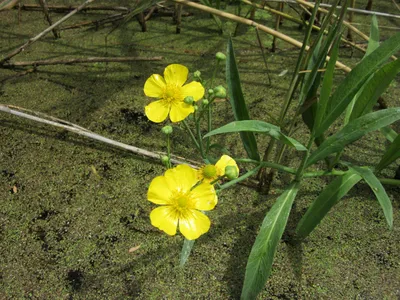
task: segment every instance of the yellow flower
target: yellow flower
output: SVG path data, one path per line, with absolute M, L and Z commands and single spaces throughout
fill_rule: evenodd
M 184 85 L 187 79 L 188 74 L 188 70 L 185 66 L 178 64 L 171 64 L 164 69 L 164 77 L 158 74 L 154 74 L 147 79 L 144 86 L 144 92 L 146 96 L 161 99 L 151 103 L 145 107 L 145 115 L 152 121 L 158 123 L 164 121 L 167 117 L 169 115 L 172 122 L 179 122 L 186 118 L 189 114 L 194 112 L 193 105 L 185 104 L 184 98 L 191 95 L 196 101 L 202 98 L 204 94 L 204 87 L 198 82 L 194 81 Z
M 239 169 L 234 159 L 227 155 L 223 155 L 218 161 L 215 165 L 209 164 L 204 166 L 196 172 L 198 172 L 198 177 L 197 177 L 199 181 L 202 180 L 205 182 L 209 183 L 216 180 L 218 178 L 225 175 L 225 169 L 227 166 L 231 166 L 236 167 L 237 171 L 237 174 L 239 174 Z
M 217 197 L 214 187 L 208 183 L 202 183 L 192 189 L 193 186 L 198 182 L 196 171 L 187 165 L 178 165 L 177 167 L 167 170 L 164 175 L 154 178 L 150 184 L 147 195 L 148 200 L 156 204 L 163 205 L 154 209 L 150 214 L 151 224 L 170 235 L 175 235 L 177 230 L 178 225 L 181 233 L 189 240 L 197 239 L 201 235 L 207 232 L 210 227 L 210 221 L 208 217 L 198 210 L 206 211 L 212 210 L 217 203 Z

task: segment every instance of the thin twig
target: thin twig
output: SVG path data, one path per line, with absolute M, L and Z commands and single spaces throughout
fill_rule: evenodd
M 62 23 L 82 9 L 86 6 L 95 1 L 96 0 L 86 0 L 84 3 L 74 10 L 46 29 L 34 37 L 30 39 L 24 44 L 12 52 L 2 59 L 0 61 L 0 65 L 2 65 L 7 61 L 16 55 L 23 51 L 29 46 L 35 42 Z
M 158 6 L 153 6 L 146 15 L 144 19 L 146 20 L 144 21 L 148 21 L 154 12 L 156 11 L 157 7 Z
M 41 6 L 47 20 L 50 26 L 54 24 L 53 23 L 49 14 L 48 8 L 47 4 L 45 0 L 39 0 L 40 6 Z M 55 38 L 60 38 L 60 36 L 57 30 L 55 29 L 52 30 L 52 31 Z
M 125 13 L 120 13 L 111 15 L 101 19 L 92 21 L 87 21 L 74 24 L 62 27 L 59 30 L 61 31 L 66 30 L 79 28 L 87 26 L 94 26 L 97 28 L 101 25 L 103 25 L 107 23 L 112 23 L 120 20 L 124 18 L 127 14 L 127 12 L 123 12 Z
M 270 77 L 268 65 L 264 50 L 264 49 L 261 38 L 259 32 L 258 28 L 256 26 L 256 34 L 259 45 L 262 55 L 265 66 L 267 73 L 269 84 L 270 86 L 272 83 L 271 79 Z
M 353 12 L 362 14 L 373 15 L 384 17 L 400 19 L 400 15 L 385 13 L 377 11 L 366 10 L 353 8 L 349 8 L 346 10 L 350 11 L 354 11 Z M 293 4 L 299 4 L 299 2 L 295 0 L 268 0 L 268 2 L 281 2 Z M 321 3 L 320 6 L 320 7 L 324 7 L 329 8 L 333 5 Z M 307 2 L 311 5 L 313 5 L 316 3 L 312 2 Z M 340 9 L 341 7 L 342 6 L 337 6 L 337 9 Z
M 158 61 L 164 59 L 160 55 L 155 57 L 95 57 L 83 58 L 61 59 L 53 59 L 33 61 L 15 62 L 6 62 L 2 67 L 11 67 L 32 66 L 46 65 L 67 64 L 87 63 L 100 62 L 119 62 L 117 63 L 136 61 Z
M 10 80 L 21 77 L 30 73 L 34 72 L 36 70 L 33 68 L 26 70 L 22 72 L 20 72 L 14 75 L 8 77 L 0 81 L 0 84 L 2 84 L 9 80 Z
M 279 15 L 284 18 L 292 22 L 299 24 L 299 25 L 303 25 L 304 23 L 303 21 L 292 16 L 284 13 L 278 10 L 273 9 L 268 6 L 256 4 L 247 0 L 242 0 L 240 1 L 244 3 L 252 6 L 257 8 L 265 10 L 271 13 Z M 366 49 L 361 47 L 355 43 L 351 42 L 346 39 L 342 37 L 341 40 L 344 43 L 364 53 L 366 53 Z M 315 25 L 312 25 L 313 29 L 314 29 L 319 31 L 320 29 L 321 28 Z
M 89 11 L 129 11 L 129 8 L 120 6 L 90 6 L 92 7 L 87 7 L 80 10 L 80 11 L 84 12 Z M 72 11 L 76 9 L 77 8 L 76 6 L 54 5 L 47 5 L 49 11 L 60 12 Z M 21 10 L 32 11 L 38 11 L 42 10 L 40 5 L 30 4 L 24 4 L 22 5 L 21 6 Z
M 262 25 L 250 20 L 222 11 L 203 5 L 186 0 L 171 0 L 174 2 L 183 4 L 203 11 L 212 14 L 240 23 L 255 27 L 288 43 L 300 48 L 302 47 L 302 43 L 295 39 L 280 32 L 274 30 L 266 26 Z M 342 70 L 346 72 L 350 72 L 351 68 L 338 61 L 337 61 L 335 65 Z M 309 50 L 309 46 L 306 46 L 306 50 Z M 326 58 L 329 60 L 329 57 Z
M 150 151 L 140 148 L 122 143 L 105 137 L 95 133 L 89 130 L 72 123 L 63 120 L 48 116 L 45 117 L 50 118 L 53 120 L 48 120 L 44 118 L 38 117 L 18 110 L 28 111 L 25 109 L 17 108 L 20 110 L 12 109 L 17 107 L 0 104 L 0 111 L 41 123 L 58 127 L 77 134 L 83 136 L 111 145 L 115 147 L 123 149 L 131 152 L 135 154 L 140 155 L 154 159 L 161 163 L 160 155 Z M 171 158 L 171 162 L 175 164 L 188 164 L 187 162 Z M 197 166 L 190 164 L 189 165 L 194 168 L 198 168 Z M 41 113 L 35 112 L 35 114 L 39 114 L 43 116 L 45 115 Z
M 354 33 L 358 35 L 362 38 L 367 41 L 369 41 L 369 37 L 358 29 L 352 25 L 348 22 L 343 20 L 343 25 L 344 25 L 349 29 L 351 29 Z M 314 6 L 314 4 L 309 3 L 303 0 L 296 0 L 297 3 L 302 4 L 311 8 L 315 7 Z M 328 14 L 328 11 L 322 8 L 318 8 L 318 11 Z M 393 55 L 393 56 L 390 57 L 394 60 L 398 59 Z M 337 17 L 335 16 L 337 15 L 333 14 L 334 17 Z
M 397 4 L 395 0 L 392 0 L 392 1 L 398 10 L 400 10 L 400 6 Z

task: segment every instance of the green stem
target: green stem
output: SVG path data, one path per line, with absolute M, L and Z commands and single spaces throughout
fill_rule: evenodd
M 259 165 L 253 169 L 249 171 L 243 175 L 237 178 L 226 183 L 221 185 L 219 190 L 222 190 L 227 188 L 241 181 L 242 181 L 247 178 L 257 173 L 258 171 L 262 166 L 261 164 Z
M 167 166 L 169 170 L 172 166 L 171 165 L 171 158 L 170 143 L 170 136 L 171 135 L 167 134 L 167 151 L 168 161 Z
M 209 183 L 212 185 L 216 184 L 216 183 L 225 178 L 225 176 L 219 176 L 219 177 L 211 182 Z
M 217 58 L 217 62 L 215 67 L 214 70 L 210 83 L 210 88 L 213 88 L 213 83 L 216 76 L 217 70 L 218 70 L 220 61 Z
M 268 162 L 264 161 L 260 162 L 255 160 L 249 159 L 235 159 L 236 162 L 251 163 L 258 164 L 256 165 L 261 165 L 262 167 L 266 167 L 279 170 L 280 171 L 288 173 L 295 175 L 297 171 L 296 169 L 288 167 L 275 163 Z
M 266 167 L 294 175 L 298 172 L 298 170 L 278 164 L 269 162 L 262 161 L 261 163 L 258 161 L 250 159 L 243 159 L 239 158 L 234 160 L 237 162 L 258 164 L 257 168 L 262 167 Z M 308 178 L 326 176 L 340 176 L 345 175 L 346 171 L 335 170 L 327 171 L 312 171 L 303 173 L 302 178 Z M 400 180 L 395 179 L 381 178 L 377 178 L 382 184 L 400 186 Z M 248 172 L 251 172 L 255 169 L 253 169 Z M 243 175 L 244 177 L 247 173 Z
M 210 102 L 207 106 L 208 118 L 208 126 L 207 131 L 210 132 L 211 132 L 212 128 L 212 109 L 211 104 Z M 210 145 L 210 137 L 207 137 L 206 140 L 206 154 L 208 154 Z
M 311 136 L 308 143 L 307 148 L 307 150 L 304 156 L 303 157 L 300 167 L 297 170 L 296 176 L 295 177 L 295 181 L 296 181 L 300 182 L 303 176 L 304 170 L 308 159 L 310 154 L 310 150 L 314 142 L 314 138 L 315 137 Z
M 200 119 L 195 120 L 196 126 L 196 130 L 198 138 L 199 144 L 198 142 L 200 153 L 202 158 L 205 159 L 206 157 L 204 153 L 202 138 L 200 128 Z
M 183 119 L 182 123 L 183 123 L 191 138 L 193 143 L 194 143 L 196 147 L 200 152 L 201 154 L 202 152 L 200 146 L 194 135 L 192 131 L 188 125 L 185 119 L 184 121 Z

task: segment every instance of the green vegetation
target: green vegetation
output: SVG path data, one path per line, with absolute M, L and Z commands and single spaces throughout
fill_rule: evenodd
M 150 225 L 149 214 L 154 206 L 146 200 L 147 188 L 152 178 L 163 173 L 162 165 L 64 131 L 0 113 L 0 298 L 27 299 L 133 299 L 183 298 L 238 299 L 242 292 L 246 263 L 257 234 L 268 230 L 260 226 L 266 214 L 277 201 L 283 204 L 285 215 L 293 199 L 282 197 L 297 194 L 282 239 L 276 239 L 277 250 L 270 278 L 259 295 L 259 299 L 347 299 L 396 298 L 400 296 L 400 280 L 399 187 L 385 187 L 393 206 L 393 230 L 389 232 L 384 214 L 370 187 L 359 182 L 327 215 L 303 243 L 293 243 L 295 228 L 310 205 L 334 179 L 327 177 L 306 178 L 298 192 L 296 185 L 284 193 L 291 177 L 279 172 L 268 195 L 258 193 L 250 181 L 225 190 L 216 209 L 210 212 L 213 223 L 209 232 L 196 241 L 185 267 L 179 268 L 179 255 L 184 239 L 180 234 L 171 238 Z M 160 125 L 149 122 L 144 114 L 144 106 L 149 102 L 143 94 L 143 84 L 151 74 L 160 73 L 169 63 L 185 64 L 191 71 L 200 70 L 206 79 L 212 77 L 215 52 L 225 52 L 229 32 L 235 29 L 236 23 L 223 21 L 224 34 L 220 35 L 214 19 L 199 11 L 183 8 L 194 14 L 182 19 L 181 34 L 176 36 L 170 17 L 156 16 L 150 19 L 145 33 L 134 20 L 121 26 L 105 39 L 111 28 L 69 30 L 61 32 L 61 39 L 55 40 L 49 35 L 16 57 L 15 60 L 32 60 L 52 57 L 123 56 L 164 56 L 162 61 L 43 66 L 24 76 L 10 79 L 16 71 L 1 68 L 0 102 L 39 111 L 80 125 L 105 136 L 146 149 L 164 151 L 165 144 Z M 268 85 L 268 78 L 254 29 L 240 25 L 237 35 L 233 39 L 244 99 L 252 119 L 276 124 L 273 116 L 279 116 L 299 51 L 279 41 L 277 53 L 267 55 L 272 85 Z M 393 150 L 381 161 L 382 156 L 389 143 L 380 132 L 374 131 L 348 146 L 342 156 L 354 165 L 380 165 L 383 177 L 394 178 L 397 152 Z M 22 12 L 20 25 L 15 11 L 1 12 L 0 55 L 5 55 L 47 26 L 38 12 Z M 306 145 L 310 130 L 299 119 L 281 163 L 286 166 L 299 166 L 303 152 L 296 152 L 295 147 Z M 173 154 L 197 160 L 189 138 L 177 125 L 172 136 Z M 238 134 L 212 136 L 213 141 L 221 142 L 235 157 L 247 157 Z M 213 115 L 218 127 L 236 120 L 229 103 L 218 102 Z M 391 110 L 400 106 L 400 93 L 397 77 L 383 96 Z M 339 59 L 353 68 L 363 55 L 345 48 L 339 48 Z M 285 22 L 281 28 L 287 34 L 302 40 L 303 33 L 294 25 Z M 97 12 L 76 15 L 68 24 L 100 17 Z M 267 135 L 255 133 L 258 149 L 265 149 L 270 140 Z M 391 11 L 391 2 L 376 4 L 375 10 Z M 332 84 L 336 86 L 344 77 L 340 71 L 335 71 Z M 214 85 L 225 84 L 225 73 L 218 74 Z M 355 22 L 370 23 L 370 17 L 356 16 Z M 262 34 L 262 43 L 269 48 L 272 38 Z M 394 33 L 381 29 L 381 41 L 386 39 Z M 338 132 L 342 125 L 336 121 L 328 133 Z M 379 19 L 380 26 L 394 26 L 389 20 Z M 258 17 L 273 24 L 272 18 L 259 13 Z M 242 170 L 250 170 L 249 164 L 239 164 Z M 289 138 L 273 128 L 280 139 Z M 128 249 L 139 245 L 139 249 L 129 254 Z M 279 76 L 283 70 L 289 70 L 287 75 Z M 228 6 L 227 10 L 234 11 L 236 6 Z M 396 122 L 392 128 L 400 132 Z

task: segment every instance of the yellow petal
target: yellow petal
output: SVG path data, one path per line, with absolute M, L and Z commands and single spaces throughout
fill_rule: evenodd
M 167 170 L 164 175 L 170 189 L 174 191 L 183 192 L 187 192 L 198 182 L 197 177 L 196 170 L 187 165 L 178 165 L 177 167 Z
M 228 166 L 232 166 L 236 167 L 238 173 L 239 173 L 239 169 L 234 159 L 227 155 L 223 155 L 215 165 L 217 169 L 218 176 L 223 176 L 225 173 L 225 168 Z
M 150 184 L 147 195 L 148 200 L 156 204 L 163 205 L 170 204 L 170 200 L 172 195 L 172 191 L 170 189 L 168 185 L 168 183 L 164 176 L 158 176 L 153 179 Z
M 214 208 L 218 201 L 214 187 L 211 184 L 203 182 L 192 190 L 190 195 L 193 202 L 193 208 L 200 210 L 205 210 L 203 211 L 211 210 Z
M 158 74 L 154 74 L 148 78 L 145 83 L 144 88 L 144 92 L 146 96 L 150 97 L 161 98 L 163 97 L 163 93 L 165 89 L 166 85 L 164 78 L 160 75 Z
M 180 89 L 184 99 L 187 96 L 191 96 L 193 97 L 195 101 L 199 100 L 204 96 L 205 90 L 201 83 L 194 81 L 190 83 L 185 85 Z
M 179 87 L 183 86 L 187 79 L 188 74 L 188 70 L 185 66 L 178 64 L 171 64 L 166 67 L 164 71 L 164 75 L 165 81 L 168 84 L 175 85 Z
M 176 233 L 177 226 L 178 222 L 178 215 L 176 211 L 170 206 L 162 206 L 154 209 L 150 214 L 150 216 L 151 224 L 156 227 L 165 232 L 169 235 L 175 235 Z
M 163 121 L 167 118 L 170 109 L 170 105 L 165 101 L 163 100 L 159 100 L 151 103 L 145 107 L 145 113 L 149 120 L 150 120 L 156 123 L 159 123 Z
M 183 120 L 190 114 L 194 112 L 194 109 L 192 105 L 187 104 L 183 102 L 172 103 L 170 114 L 170 118 L 172 122 L 179 122 Z
M 182 214 L 179 220 L 179 228 L 180 232 L 184 235 L 186 239 L 191 240 L 197 239 L 201 235 L 205 233 L 209 230 L 211 222 L 208 217 L 204 214 L 196 210 L 189 210 Z

